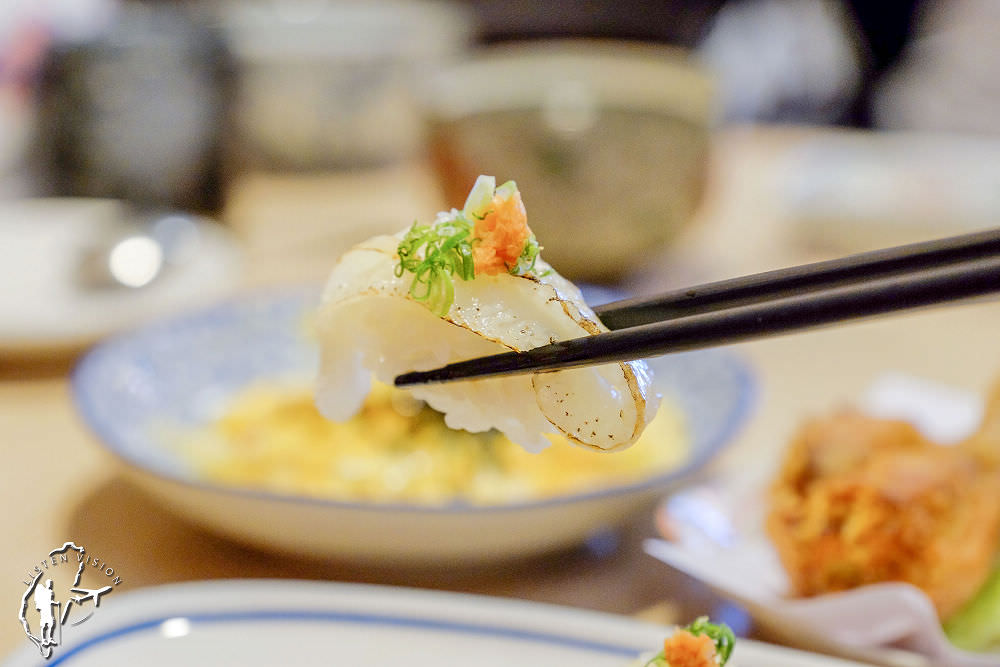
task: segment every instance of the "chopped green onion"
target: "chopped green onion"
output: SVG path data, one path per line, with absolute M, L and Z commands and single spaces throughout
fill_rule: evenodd
M 665 659 L 663 650 L 644 664 L 643 667 L 661 667 L 666 665 Z
M 710 622 L 707 616 L 698 618 L 683 629 L 694 635 L 705 635 L 713 640 L 720 667 L 725 665 L 732 653 L 735 643 L 735 634 L 725 623 L 715 624 Z
M 394 271 L 397 278 L 408 272 L 415 274 L 407 293 L 415 300 L 423 302 L 438 316 L 446 316 L 454 301 L 454 277 L 471 281 L 475 276 L 473 246 L 481 240 L 471 236 L 474 229 L 473 220 L 482 220 L 491 212 L 495 195 L 505 200 L 517 193 L 515 181 L 508 181 L 497 188 L 495 177 L 482 175 L 477 178 L 461 212 L 454 209 L 449 213 L 441 213 L 433 224 L 424 226 L 415 221 L 397 247 L 399 262 Z M 524 275 L 533 271 L 541 248 L 532 233 L 527 241 L 516 263 L 506 268 L 512 275 Z
M 514 275 L 523 275 L 534 270 L 537 258 L 541 249 L 533 233 L 527 240 L 525 246 L 515 265 L 509 267 L 509 272 Z
M 397 248 L 400 260 L 395 269 L 395 276 L 400 277 L 406 272 L 415 273 L 408 294 L 415 300 L 424 302 L 438 316 L 446 315 L 454 300 L 454 274 L 464 280 L 474 279 L 474 266 L 471 242 L 472 225 L 460 214 L 448 219 L 441 220 L 430 226 L 420 225 L 415 222 Z
M 477 219 L 482 220 L 491 209 L 493 204 L 493 199 L 496 188 L 496 178 L 491 176 L 480 175 L 473 186 L 463 208 L 463 213 L 467 219 Z
M 735 643 L 735 634 L 726 624 L 712 624 L 707 617 L 699 617 L 689 625 L 681 629 L 695 636 L 705 635 L 714 641 L 715 653 L 718 659 L 718 665 L 721 667 L 725 665 L 732 653 Z M 670 667 L 665 658 L 664 651 L 661 651 L 645 663 L 642 667 Z
M 514 180 L 510 180 L 495 188 L 495 195 L 499 197 L 503 200 L 509 199 L 517 190 L 517 186 Z

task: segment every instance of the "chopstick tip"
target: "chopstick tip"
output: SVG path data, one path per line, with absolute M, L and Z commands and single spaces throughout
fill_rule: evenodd
M 447 382 L 455 378 L 449 366 L 446 366 L 426 371 L 413 371 L 400 374 L 394 378 L 394 387 L 403 388 L 418 385 L 435 384 Z
M 396 376 L 394 380 L 394 386 L 400 388 L 423 383 L 422 376 L 426 375 L 426 373 L 418 372 L 408 372 Z

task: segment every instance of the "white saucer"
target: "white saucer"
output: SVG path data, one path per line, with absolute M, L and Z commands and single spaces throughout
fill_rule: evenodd
M 134 290 L 126 288 L 94 289 L 81 286 L 74 279 L 81 254 L 108 225 L 124 217 L 122 204 L 114 200 L 75 198 L 42 198 L 0 201 L 0 299 L 0 355 L 27 354 L 85 346 L 109 334 L 147 320 L 214 300 L 232 291 L 239 277 L 240 251 L 226 229 L 209 222 L 197 222 L 197 251 L 184 264 L 168 270 L 146 287 Z

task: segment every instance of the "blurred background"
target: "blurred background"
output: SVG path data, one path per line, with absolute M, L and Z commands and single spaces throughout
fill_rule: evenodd
M 332 211 L 322 200 L 345 200 L 322 189 L 321 174 L 397 169 L 422 162 L 430 178 L 417 185 L 432 200 L 457 206 L 478 172 L 519 180 L 550 261 L 572 278 L 619 285 L 655 259 L 693 220 L 704 197 L 713 137 L 726 128 L 745 125 L 835 127 L 845 131 L 816 135 L 773 162 L 766 180 L 778 213 L 795 225 L 804 240 L 848 248 L 899 240 L 931 229 L 988 225 L 997 196 L 998 48 L 992 39 L 1000 14 L 990 1 L 893 0 L 877 4 L 836 0 L 707 0 L 699 2 L 490 2 L 281 0 L 242 2 L 45 1 L 9 0 L 0 8 L 0 197 L 34 200 L 31 217 L 82 221 L 55 235 L 56 223 L 23 229 L 25 201 L 0 214 L 0 233 L 20 239 L 7 247 L 11 275 L 24 275 L 27 255 L 58 245 L 73 269 L 57 280 L 90 287 L 123 282 L 103 265 L 125 231 L 140 231 L 154 241 L 118 252 L 126 284 L 161 282 L 169 267 L 194 262 L 201 223 L 223 223 L 225 233 L 208 245 L 226 267 L 201 277 L 222 291 L 248 248 L 305 254 L 317 268 L 298 277 L 319 278 L 337 249 L 372 230 L 395 230 L 435 206 L 393 214 Z M 4 309 L 3 320 L 30 308 L 23 298 Z M 102 319 L 124 322 L 127 314 L 105 310 Z M 39 277 L 39 296 L 58 288 Z M 30 338 L 31 328 L 7 332 Z M 71 233 L 78 251 L 64 248 Z M 594 234 L 604 237 L 595 254 Z
M 123 282 L 103 266 L 124 231 L 141 231 L 154 242 L 119 252 L 127 284 L 161 282 L 169 267 L 193 262 L 202 223 L 223 223 L 225 236 L 209 244 L 227 268 L 201 277 L 223 289 L 247 247 L 307 255 L 320 278 L 336 249 L 373 229 L 395 230 L 434 206 L 379 220 L 375 212 L 332 212 L 321 201 L 345 198 L 322 190 L 321 174 L 400 169 L 420 162 L 429 169 L 419 187 L 432 200 L 457 206 L 478 172 L 518 179 L 550 261 L 575 280 L 620 284 L 654 260 L 694 219 L 705 194 L 713 138 L 726 128 L 751 125 L 842 128 L 797 145 L 773 162 L 761 185 L 804 241 L 851 249 L 933 231 L 989 224 L 997 200 L 998 50 L 994 38 L 1000 11 L 987 0 L 854 2 L 839 0 L 708 0 L 697 2 L 490 2 L 281 0 L 173 2 L 99 0 L 30 2 L 9 0 L 0 9 L 0 196 L 46 200 L 31 217 L 80 220 L 69 232 L 24 231 L 25 201 L 0 216 L 0 233 L 20 238 L 7 267 L 22 276 L 24 257 L 73 233 L 82 249 L 65 256 L 74 269 L 59 280 L 92 287 Z M 23 304 L 9 304 L 3 318 L 17 317 Z M 244 245 L 227 252 L 230 238 Z

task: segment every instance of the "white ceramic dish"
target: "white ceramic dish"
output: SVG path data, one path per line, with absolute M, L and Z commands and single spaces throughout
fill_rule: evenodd
M 916 587 L 902 583 L 871 585 L 840 593 L 801 599 L 787 598 L 788 582 L 774 549 L 763 530 L 765 489 L 773 473 L 764 465 L 758 470 L 744 470 L 739 478 L 686 488 L 662 504 L 658 517 L 662 526 L 670 526 L 672 541 L 650 540 L 645 546 L 646 552 L 712 587 L 717 593 L 738 602 L 749 610 L 755 621 L 790 643 L 800 642 L 845 656 L 900 667 L 1000 667 L 1000 653 L 972 653 L 955 648 L 945 637 L 930 599 Z M 857 406 L 872 414 L 911 421 L 926 434 L 943 442 L 957 442 L 974 430 L 982 412 L 982 401 L 959 391 L 898 373 L 878 378 Z
M 244 542 L 280 550 L 329 557 L 436 564 L 496 560 L 529 555 L 577 544 L 598 531 L 614 527 L 689 479 L 729 441 L 750 410 L 753 391 L 748 368 L 733 355 L 717 351 L 676 355 L 656 361 L 657 385 L 682 409 L 691 440 L 691 457 L 677 469 L 628 485 L 530 502 L 491 506 L 454 503 L 438 506 L 343 502 L 224 487 L 200 481 L 177 450 L 162 438 L 163 426 L 198 427 L 217 417 L 230 397 L 258 379 L 314 378 L 317 352 L 302 334 L 304 313 L 316 304 L 316 290 L 254 295 L 164 322 L 103 343 L 83 358 L 74 375 L 73 386 L 78 408 L 97 435 L 151 493 L 179 513 L 215 531 Z
M 195 226 L 197 249 L 183 265 L 170 270 L 143 289 L 131 290 L 124 288 L 107 290 L 82 288 L 75 280 L 75 270 L 85 249 L 101 236 L 107 227 L 120 221 L 125 213 L 120 201 L 82 198 L 41 198 L 0 201 L 0 282 L 7 287 L 0 291 L 0 354 L 30 354 L 70 348 L 80 348 L 114 332 L 181 309 L 208 303 L 233 291 L 240 276 L 240 251 L 231 236 L 221 227 L 205 223 Z
M 474 665 L 478 667 L 571 665 L 575 667 L 626 667 L 642 653 L 655 651 L 670 630 L 623 617 L 521 601 L 409 589 L 313 582 L 244 580 L 181 584 L 108 595 L 87 623 L 64 629 L 63 643 L 46 663 L 26 638 L 26 647 L 4 663 L 5 667 L 52 665 L 113 667 L 120 665 L 237 665 L 244 667 L 279 665 L 312 665 L 440 667 Z M 850 667 L 855 664 L 740 639 L 729 664 L 735 667 Z

